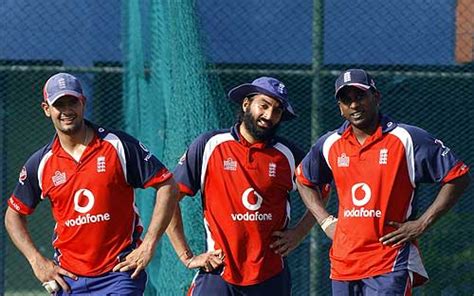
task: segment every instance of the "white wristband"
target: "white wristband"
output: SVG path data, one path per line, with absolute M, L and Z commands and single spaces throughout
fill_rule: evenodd
M 322 221 L 321 220 L 320 226 L 325 233 L 326 231 L 326 229 L 331 225 L 337 222 L 338 219 L 331 215 L 330 215 L 327 217 Z
M 42 283 L 42 286 L 49 292 L 47 293 L 52 293 L 56 292 L 60 290 L 60 288 L 56 281 L 54 280 L 50 280 L 52 281 L 49 281 Z

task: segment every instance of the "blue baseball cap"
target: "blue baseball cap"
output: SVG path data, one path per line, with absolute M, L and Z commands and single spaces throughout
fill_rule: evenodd
M 342 72 L 337 79 L 335 83 L 335 97 L 338 98 L 338 92 L 343 88 L 347 86 L 353 86 L 365 90 L 372 88 L 376 89 L 375 82 L 371 76 L 364 70 L 360 69 L 349 69 Z
M 228 94 L 229 98 L 234 101 L 240 103 L 247 97 L 253 95 L 259 94 L 263 94 L 278 100 L 282 106 L 284 112 L 283 112 L 281 120 L 283 121 L 290 120 L 297 117 L 290 103 L 288 96 L 288 92 L 286 87 L 284 83 L 275 78 L 269 77 L 261 77 L 256 79 L 251 83 L 245 83 L 231 89 Z
M 67 95 L 73 96 L 84 101 L 85 97 L 83 93 L 82 87 L 79 80 L 74 76 L 70 74 L 66 73 L 57 73 L 48 79 L 44 87 L 43 91 L 43 95 L 44 101 L 51 105 L 52 105 L 60 98 Z

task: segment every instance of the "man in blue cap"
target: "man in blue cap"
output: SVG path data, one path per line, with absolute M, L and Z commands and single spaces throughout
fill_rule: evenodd
M 349 69 L 340 73 L 335 84 L 335 94 L 341 115 L 346 121 L 336 130 L 327 133 L 318 139 L 301 163 L 296 172 L 299 193 L 327 236 L 333 240 L 330 254 L 331 266 L 332 294 L 336 296 L 363 295 L 412 295 L 412 287 L 423 284 L 428 278 L 416 241 L 432 224 L 453 206 L 470 182 L 468 166 L 440 141 L 421 128 L 395 121 L 380 111 L 381 95 L 372 76 L 363 69 Z M 441 183 L 440 189 L 433 203 L 425 212 L 417 216 L 416 188 L 421 183 Z M 318 185 L 334 182 L 338 198 L 338 213 L 336 218 L 327 212 L 319 192 L 315 189 Z
M 179 206 L 166 232 L 180 259 L 187 268 L 200 268 L 189 290 L 189 295 L 290 295 L 291 291 L 290 274 L 284 257 L 299 244 L 315 223 L 314 218 L 306 214 L 294 229 L 287 229 L 290 211 L 289 192 L 295 189 L 294 171 L 302 156 L 301 151 L 287 141 L 275 135 L 281 122 L 293 119 L 296 115 L 289 100 L 286 86 L 279 80 L 269 77 L 261 77 L 250 83 L 246 83 L 233 88 L 228 95 L 231 100 L 241 104 L 241 112 L 237 123 L 229 129 L 210 131 L 197 137 L 180 160 L 174 172 L 181 194 L 181 199 L 185 195 L 193 196 L 200 190 L 202 194 L 204 222 L 206 230 L 207 252 L 195 257 L 185 240 Z
M 143 295 L 147 278 L 145 270 L 154 253 L 156 245 L 171 219 L 176 204 L 177 187 L 170 172 L 143 144 L 126 133 L 109 130 L 94 124 L 84 118 L 86 100 L 79 79 L 67 73 L 59 73 L 49 78 L 45 85 L 41 106 L 46 116 L 51 119 L 56 132 L 54 139 L 36 152 L 28 159 L 20 173 L 17 185 L 8 201 L 8 208 L 5 215 L 6 228 L 13 242 L 27 259 L 35 275 L 48 292 L 60 295 Z M 34 244 L 28 229 L 27 218 L 43 200 L 49 200 L 55 223 L 53 245 L 55 251 L 53 260 L 44 256 Z M 151 188 L 157 189 L 154 211 L 147 231 L 142 239 L 143 227 L 135 205 L 134 188 Z

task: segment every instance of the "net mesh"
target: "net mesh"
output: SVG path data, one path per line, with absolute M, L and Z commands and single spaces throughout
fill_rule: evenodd
M 123 129 L 140 139 L 171 169 L 192 140 L 201 133 L 210 129 L 230 127 L 238 107 L 226 100 L 226 93 L 230 88 L 264 75 L 277 77 L 287 85 L 298 119 L 283 124 L 280 133 L 307 151 L 318 136 L 342 123 L 333 94 L 333 82 L 341 70 L 352 67 L 364 67 L 374 76 L 382 93 L 382 111 L 398 120 L 422 127 L 441 139 L 468 164 L 473 164 L 474 154 L 472 149 L 474 109 L 469 106 L 474 94 L 473 44 L 474 40 L 474 3 L 470 0 L 412 1 L 342 0 L 338 1 L 304 0 L 282 1 L 160 0 L 114 1 L 52 1 L 6 1 L 0 8 L 0 61 L 0 182 L 3 212 L 22 165 L 29 155 L 50 140 L 55 132 L 39 107 L 43 84 L 49 76 L 59 71 L 67 71 L 81 78 L 88 99 L 87 118 L 111 128 Z M 422 236 L 420 245 L 431 282 L 415 291 L 415 295 L 471 295 L 474 288 L 474 232 L 474 206 L 472 186 L 458 204 Z M 330 241 L 316 228 L 288 258 L 292 273 L 293 295 L 330 295 L 328 255 Z M 182 266 L 166 238 L 161 241 L 149 269 L 148 295 L 184 295 L 194 275 Z M 0 291 L 7 295 L 38 295 L 44 292 L 24 257 L 13 247 L 2 225 L 0 267 Z M 181 201 L 186 234 L 195 253 L 205 248 L 200 195 Z M 53 224 L 48 202 L 43 202 L 29 219 L 33 239 L 43 254 L 50 256 Z M 145 225 L 150 220 L 154 191 L 139 190 L 136 199 Z M 431 203 L 439 187 L 423 184 L 418 191 L 418 203 L 422 212 Z M 305 210 L 297 194 L 292 194 L 292 224 L 296 223 Z M 334 213 L 337 206 L 334 194 L 328 207 Z

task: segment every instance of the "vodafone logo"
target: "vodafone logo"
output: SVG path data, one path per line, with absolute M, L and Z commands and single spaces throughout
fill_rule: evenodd
M 369 202 L 371 198 L 371 190 L 369 186 L 367 184 L 363 183 L 357 183 L 352 186 L 351 191 L 352 201 L 355 206 L 363 206 Z
M 261 213 L 258 211 L 261 207 L 263 202 L 263 197 L 257 192 L 256 192 L 254 188 L 250 187 L 245 190 L 242 195 L 242 203 L 248 211 L 244 213 L 231 213 L 231 220 L 238 222 L 245 221 L 272 221 L 272 213 Z
M 354 206 L 352 208 L 344 210 L 344 217 L 353 218 L 382 218 L 382 211 L 379 209 L 367 209 L 363 207 L 370 201 L 372 196 L 372 192 L 370 186 L 365 183 L 357 183 L 352 186 L 351 191 L 352 202 Z
M 88 213 L 93 207 L 95 203 L 95 196 L 90 190 L 86 189 L 80 189 L 75 192 L 74 197 L 74 210 L 79 213 L 84 214 L 71 219 L 65 221 L 65 225 L 68 227 L 75 227 L 90 224 L 103 222 L 110 221 L 111 217 L 108 212 L 103 213 L 93 214 Z
M 95 199 L 95 198 L 92 192 L 87 189 L 80 189 L 75 193 L 74 198 L 74 208 L 77 212 L 82 213 L 86 213 L 91 210 L 94 205 Z M 87 203 L 83 206 L 85 197 L 87 199 Z
M 242 196 L 242 202 L 245 207 L 249 210 L 254 211 L 258 210 L 260 208 L 263 201 L 263 199 L 261 195 L 256 192 L 253 188 L 249 188 L 245 190 Z M 256 202 L 253 204 L 249 201 L 249 197 L 253 191 L 254 194 L 253 195 L 257 198 Z

